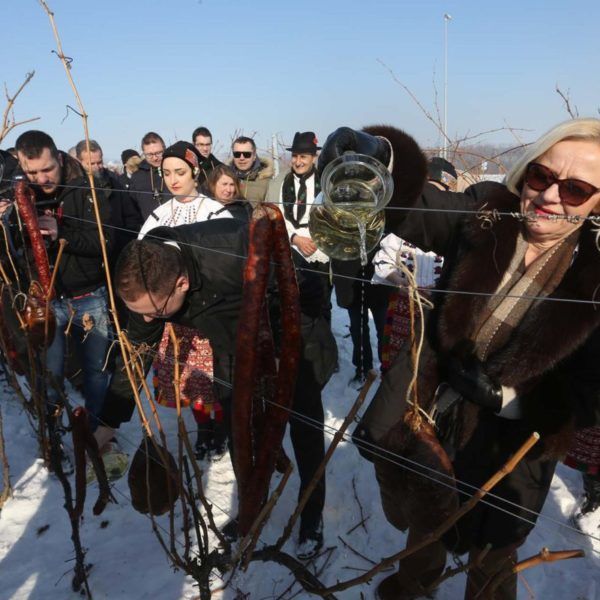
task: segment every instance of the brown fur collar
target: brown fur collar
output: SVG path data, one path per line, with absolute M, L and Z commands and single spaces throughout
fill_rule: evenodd
M 520 388 L 544 375 L 581 346 L 600 323 L 600 305 L 595 305 L 542 300 L 533 305 L 508 344 L 490 357 L 486 365 L 488 372 L 502 384 Z M 516 218 L 505 216 L 494 221 L 491 227 L 485 228 L 481 219 L 473 219 L 465 229 L 463 250 L 449 280 L 449 289 L 488 293 L 494 293 L 513 255 L 518 231 L 522 225 Z M 560 284 L 549 297 L 551 298 L 589 301 L 597 299 L 600 283 L 600 257 L 591 228 L 587 221 L 582 227 L 577 256 Z M 438 331 L 441 350 L 468 352 L 467 342 L 478 317 L 486 302 L 486 297 L 455 294 L 449 294 L 442 308 Z M 485 209 L 514 212 L 519 211 L 519 199 L 504 188 L 499 188 L 491 195 Z
M 523 417 L 530 427 L 542 435 L 542 443 L 533 452 L 554 459 L 562 457 L 569 449 L 575 424 L 578 399 L 574 398 L 570 378 L 570 367 L 565 370 L 556 367 L 565 362 L 585 343 L 600 325 L 600 306 L 595 305 L 542 300 L 534 303 L 506 346 L 490 356 L 485 365 L 488 373 L 503 385 L 515 387 L 522 400 Z M 446 285 L 448 289 L 487 293 L 494 293 L 514 251 L 518 231 L 522 224 L 513 217 L 503 216 L 493 222 L 491 227 L 485 228 L 481 219 L 474 218 L 467 224 L 458 256 Z M 470 353 L 470 335 L 486 302 L 485 296 L 449 294 L 440 309 L 437 332 L 440 352 Z M 597 300 L 600 283 L 600 254 L 591 225 L 587 222 L 582 226 L 577 256 L 562 281 L 549 297 L 579 300 Z M 507 212 L 519 211 L 519 199 L 502 187 L 496 186 L 486 199 L 485 209 Z M 480 406 L 464 402 L 459 446 L 464 446 L 480 423 Z

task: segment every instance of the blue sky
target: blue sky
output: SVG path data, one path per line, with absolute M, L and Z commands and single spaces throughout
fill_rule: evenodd
M 221 150 L 226 150 L 234 132 L 255 133 L 259 147 L 266 147 L 273 132 L 289 143 L 296 130 L 315 130 L 320 140 L 339 125 L 358 127 L 375 122 L 387 122 L 410 131 L 425 147 L 440 143 L 436 130 L 378 60 L 388 65 L 430 111 L 434 112 L 434 77 L 438 88 L 440 111 L 443 103 L 444 12 L 453 15 L 448 28 L 449 85 L 448 104 L 449 133 L 454 137 L 507 126 L 530 129 L 520 136 L 529 140 L 568 116 L 554 88 L 556 84 L 570 93 L 582 116 L 600 116 L 600 79 L 597 75 L 600 53 L 595 30 L 600 22 L 600 1 L 528 0 L 495 2 L 419 0 L 400 1 L 308 0 L 292 2 L 285 0 L 105 0 L 99 1 L 48 0 L 55 15 L 66 55 L 74 57 L 73 74 L 90 118 L 91 133 L 104 148 L 106 158 L 117 158 L 123 148 L 137 147 L 144 132 L 156 129 L 168 142 L 189 138 L 196 125 L 208 125 Z M 60 63 L 51 51 L 55 46 L 48 19 L 36 0 L 2 0 L 2 34 L 3 56 L 0 79 L 14 91 L 27 71 L 35 69 L 36 75 L 15 106 L 16 119 L 40 116 L 35 126 L 50 133 L 65 151 L 83 137 L 80 119 L 72 113 L 63 123 L 67 105 L 75 102 Z M 507 131 L 491 137 L 496 141 L 515 141 Z M 3 147 L 11 146 L 22 127 L 4 140 Z

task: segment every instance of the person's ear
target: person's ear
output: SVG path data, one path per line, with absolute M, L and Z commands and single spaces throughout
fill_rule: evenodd
M 187 275 L 181 275 L 178 279 L 176 283 L 176 289 L 181 292 L 185 293 L 189 290 L 190 286 L 189 283 L 189 279 Z

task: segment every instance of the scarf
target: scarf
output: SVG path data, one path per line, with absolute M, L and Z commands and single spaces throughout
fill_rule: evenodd
M 306 181 L 317 172 L 313 166 L 311 170 L 303 175 L 295 175 L 293 171 L 289 172 L 284 179 L 282 186 L 282 199 L 285 218 L 297 229 L 303 227 L 308 227 L 300 224 L 306 212 L 306 204 L 307 192 Z M 320 180 L 315 175 L 314 194 L 315 197 L 321 190 Z M 294 176 L 299 178 L 299 184 L 298 195 L 296 196 Z M 297 217 L 294 216 L 294 205 L 297 205 Z
M 511 335 L 525 316 L 527 312 L 536 301 L 534 297 L 548 296 L 556 289 L 571 264 L 578 242 L 580 231 L 576 230 L 566 238 L 550 248 L 532 262 L 528 267 L 523 264 L 528 245 L 521 230 L 518 235 L 515 251 L 507 270 L 496 292 L 490 299 L 474 334 L 475 351 L 478 358 L 484 362 L 494 352 L 504 347 L 510 340 Z
M 242 171 L 238 169 L 233 161 L 230 165 L 235 174 L 240 180 L 253 181 L 257 178 L 262 166 L 260 160 L 257 156 L 250 170 Z

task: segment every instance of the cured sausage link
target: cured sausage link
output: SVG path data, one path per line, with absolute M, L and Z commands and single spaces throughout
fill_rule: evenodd
M 233 454 L 233 462 L 238 486 L 239 520 L 240 524 L 250 519 L 254 508 L 249 505 L 247 493 L 253 477 L 254 455 L 252 427 L 252 410 L 257 368 L 260 364 L 257 349 L 261 319 L 264 308 L 269 270 L 269 262 L 272 245 L 271 224 L 265 210 L 257 206 L 253 212 L 249 229 L 249 248 L 244 270 L 244 281 L 242 307 L 239 316 L 236 343 L 236 361 L 233 390 L 232 422 Z
M 283 217 L 278 208 L 272 205 L 265 205 L 272 226 L 273 246 L 273 258 L 280 297 L 281 313 L 281 342 L 279 367 L 273 401 L 266 404 L 263 428 L 257 438 L 258 443 L 255 449 L 255 466 L 251 483 L 251 487 L 248 491 L 250 505 L 253 509 L 252 514 L 243 519 L 240 513 L 240 531 L 244 536 L 251 526 L 268 494 L 269 485 L 289 417 L 289 409 L 292 403 L 299 364 L 301 340 L 300 333 L 300 307 L 298 286 L 287 233 Z
M 33 257 L 38 276 L 45 298 L 51 298 L 51 276 L 48 257 L 43 236 L 40 231 L 35 204 L 34 194 L 30 187 L 23 181 L 19 181 L 15 186 L 15 199 L 20 216 L 25 226 L 30 240 Z

